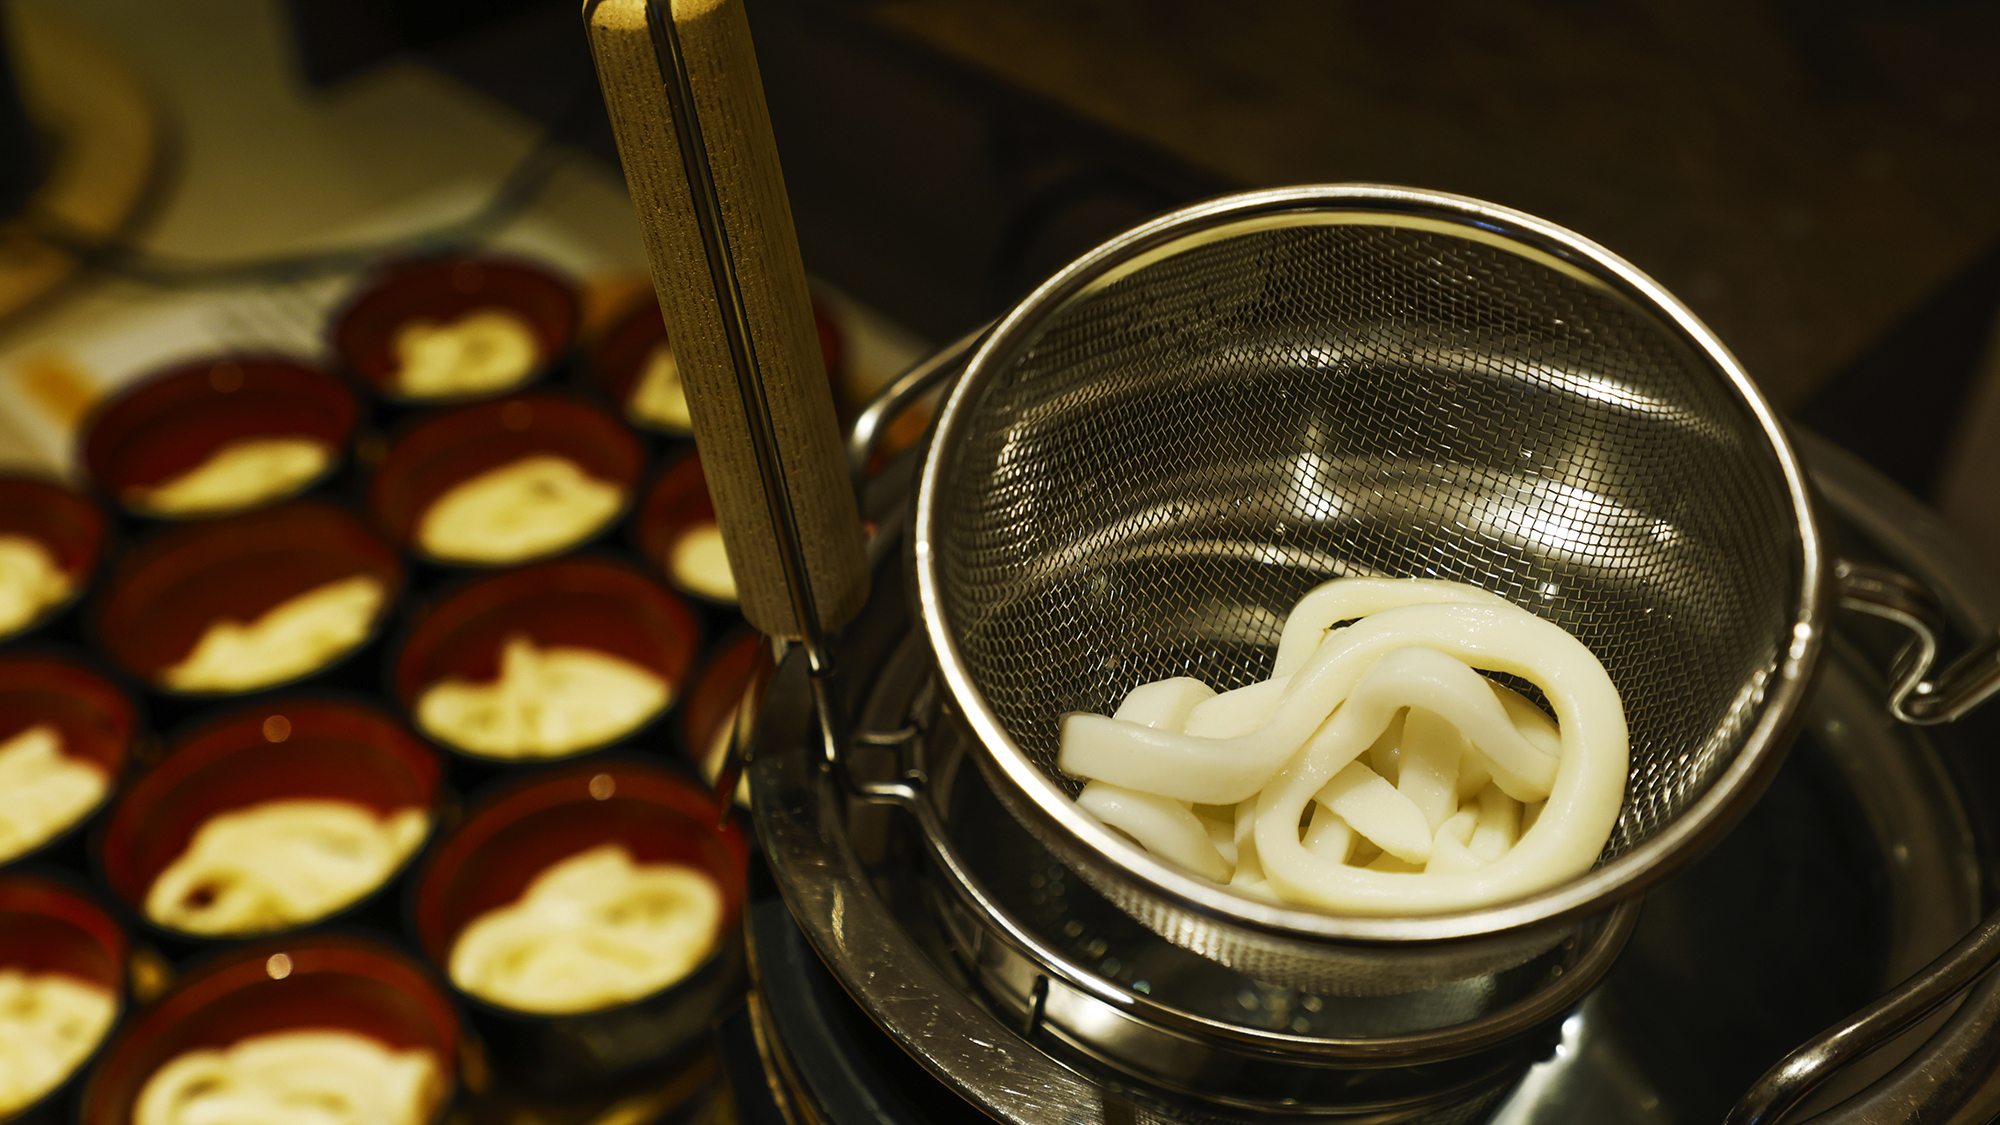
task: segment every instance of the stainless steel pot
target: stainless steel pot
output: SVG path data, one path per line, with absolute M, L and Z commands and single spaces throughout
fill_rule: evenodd
M 1012 309 L 974 353 L 939 417 L 916 499 L 914 566 L 928 637 L 981 769 L 1001 803 L 1076 874 L 1164 938 L 1264 979 L 1348 994 L 1401 992 L 1514 965 L 1573 935 L 1578 923 L 1653 885 L 1726 833 L 1773 775 L 1812 674 L 1835 597 L 1919 625 L 1914 586 L 1831 557 L 1783 423 L 1720 342 L 1664 289 L 1601 246 L 1531 216 L 1477 200 L 1409 188 L 1345 184 L 1261 190 L 1204 202 L 1139 226 L 1077 260 Z M 1565 628 L 1600 660 L 1622 699 L 1632 748 L 1620 813 L 1594 868 L 1531 894 L 1445 913 L 1371 916 L 1258 899 L 1166 863 L 1085 812 L 1073 800 L 1082 782 L 1058 766 L 1059 717 L 1072 712 L 1107 714 L 1138 683 L 1191 675 L 1222 691 L 1265 678 L 1286 612 L 1308 588 L 1351 574 L 1455 579 L 1485 588 Z M 1997 686 L 1992 638 L 1957 674 L 1926 680 L 1936 644 L 1923 639 L 1900 668 L 1890 707 L 1926 721 L 1964 712 Z
M 1296 992 L 1321 985 L 1407 998 L 1513 970 L 1574 939 L 1577 968 L 1602 961 L 1608 913 L 1719 836 L 1769 780 L 1826 632 L 1828 566 L 1802 473 L 1774 415 L 1714 338 L 1655 284 L 1600 248 L 1525 215 L 1436 193 L 1352 186 L 1271 192 L 1215 202 L 1137 229 L 1063 272 L 995 329 L 947 409 L 919 493 L 915 559 L 932 655 L 985 752 L 977 758 L 996 795 L 1043 846 L 1122 910 L 1175 944 Z M 1077 636 L 1050 635 L 1037 609 L 1082 607 L 1119 584 L 1097 564 L 1132 562 L 1156 544 L 1101 523 L 1129 513 L 1118 459 L 1166 448 L 1189 453 L 1188 421 L 1228 427 L 1239 462 L 1176 476 L 1174 456 L 1135 475 L 1141 502 L 1170 509 L 1166 558 L 1180 564 L 1178 497 L 1230 522 L 1218 501 L 1269 505 L 1274 476 L 1338 455 L 1386 481 L 1352 542 L 1283 544 L 1290 517 L 1231 527 L 1195 570 L 1229 588 L 1213 627 L 1189 631 L 1169 577 L 1114 614 L 1213 647 L 1246 668 L 1272 629 L 1256 624 L 1287 586 L 1227 574 L 1273 550 L 1301 580 L 1350 568 L 1409 574 L 1441 550 L 1452 575 L 1488 579 L 1524 601 L 1581 585 L 1576 624 L 1616 650 L 1638 636 L 1662 643 L 1613 669 L 1649 731 L 1606 862 L 1581 879 L 1515 903 L 1431 919 L 1351 919 L 1252 902 L 1194 881 L 1124 843 L 1068 803 L 1050 753 L 1022 751 L 1049 713 L 1092 701 L 1009 671 L 1059 645 L 1070 673 L 1110 654 L 1104 614 Z M 803 279 L 739 3 L 590 0 L 584 14 L 711 478 L 747 614 L 770 634 L 800 637 L 789 698 L 758 737 L 759 821 L 774 857 L 831 817 L 785 825 L 792 800 L 767 771 L 782 747 L 817 805 L 852 798 L 908 808 L 961 905 L 974 968 L 1036 966 L 1025 1030 L 1039 1032 L 1058 978 L 1080 998 L 1075 1033 L 1096 1009 L 1143 1027 L 1146 1050 L 1118 1050 L 1115 1036 L 1075 1035 L 1115 1067 L 1144 1062 L 1178 1032 L 1227 1073 L 1242 1055 L 1297 1053 L 1301 1045 L 1238 1027 L 1205 1027 L 1185 996 L 1156 1004 L 1043 945 L 958 870 L 918 757 L 885 782 L 856 778 L 866 747 L 901 751 L 922 729 L 848 731 L 860 695 L 838 668 L 872 670 L 893 645 L 882 595 L 838 645 L 832 633 L 860 607 L 867 577 L 810 338 Z M 1160 1073 L 1079 1088 L 1032 1048 L 1009 1059 L 1048 1080 L 1032 1119 L 1073 1120 L 1076 1109 L 1114 1104 L 1177 1117 L 1192 1097 L 1225 1114 L 1295 1106 L 1352 1120 L 1465 1120 L 1500 1086 L 1465 1083 L 1447 1105 L 1395 1095 L 1350 1106 L 1237 1096 L 1228 1083 L 1178 1082 L 1153 1104 Z M 1944 719 L 2000 688 L 1995 639 L 1937 680 L 1926 679 L 1937 633 L 1914 586 L 1852 566 L 1842 568 L 1842 600 L 1919 630 L 1913 658 L 1900 663 L 1891 706 L 1916 720 Z M 1864 1031 L 1900 1026 L 1987 964 L 2000 940 L 1982 935 L 1859 1023 Z M 847 936 L 861 888 L 824 895 L 825 864 L 784 874 L 789 898 L 810 922 Z M 989 1073 L 957 1045 L 926 1037 L 919 1054 L 990 1113 L 1023 1108 L 973 1089 Z M 1312 469 L 1289 492 L 1308 524 L 1339 527 L 1342 477 Z M 1449 1037 L 1562 988 L 1547 982 L 1487 1011 L 1444 1004 L 1439 1057 L 1481 1045 Z M 1451 448 L 1454 414 L 1408 398 L 1443 386 L 1481 406 L 1470 459 Z M 1784 1108 L 1820 1064 L 1759 1084 L 1748 1113 Z M 1144 367 L 1177 348 L 1204 386 L 1182 398 Z M 1108 461 L 1073 458 L 1105 420 L 1127 425 Z M 1384 439 L 1348 458 L 1320 423 L 1342 423 Z M 1324 410 L 1269 412 L 1291 373 Z M 1303 421 L 1304 447 L 1266 446 L 1260 423 Z M 879 968 L 849 960 L 842 978 L 866 996 Z M 1050 530 L 1064 543 L 1026 568 L 1022 551 Z M 1245 402 L 1224 393 L 1240 374 L 1271 394 Z M 1841 1035 L 1817 1056 L 1829 1065 L 1864 1034 Z M 1496 457 L 1555 458 L 1553 477 Z M 872 1013 L 892 1030 L 909 1024 L 899 1002 Z M 965 988 L 925 990 L 932 1016 Z M 988 932 L 1021 958 L 980 956 Z M 1646 473 L 1652 455 L 1675 470 L 1662 483 Z
M 958 820 L 979 776 L 948 761 L 904 757 L 937 701 L 926 647 L 909 639 L 909 614 L 894 589 L 878 596 L 843 639 L 842 664 L 871 671 L 850 699 L 860 723 L 851 776 L 828 768 L 807 714 L 805 671 L 797 655 L 780 674 L 756 744 L 757 825 L 783 889 L 811 943 L 877 1022 L 947 1084 L 990 1115 L 1013 1121 L 1217 1120 L 1287 1111 L 1314 1120 L 1444 1120 L 1491 1111 L 1525 1069 L 1529 1079 L 1497 1108 L 1501 1122 L 1665 1120 L 1676 1105 L 1672 1089 L 1651 1091 L 1665 1108 L 1616 1103 L 1620 1087 L 1603 1043 L 1619 1030 L 1600 1002 L 1563 1017 L 1584 987 L 1531 991 L 1526 1002 L 1495 1005 L 1502 1020 L 1547 1003 L 1503 1042 L 1508 1050 L 1460 1053 L 1455 1082 L 1424 1066 L 1436 1060 L 1407 1036 L 1381 1034 L 1372 1075 L 1363 1034 L 1313 1057 L 1294 1039 L 1290 1056 L 1236 1027 L 1163 1046 L 1181 1027 L 1166 1027 L 1127 964 L 1106 968 L 1086 911 L 1076 936 L 1035 917 L 1021 878 L 1013 888 L 996 887 L 1025 835 L 991 813 Z M 1832 750 L 1882 852 L 1909 859 L 1892 877 L 1892 911 L 1912 922 L 1893 942 L 1891 971 L 1899 975 L 1920 966 L 1977 919 L 1978 897 L 1963 817 L 1924 738 L 1885 716 L 1869 662 L 1842 643 L 1805 711 L 1805 727 Z M 1950 547 L 1914 504 L 1842 454 L 1813 443 L 1815 478 L 1844 534 L 1935 587 L 1957 628 L 1977 635 L 2000 619 L 2000 596 L 1973 568 L 1951 563 Z M 1828 1120 L 1896 1122 L 1912 1104 L 1931 1114 L 1995 1103 L 1981 1088 L 1995 1063 L 1984 1032 L 2000 1014 L 2000 988 L 1981 987 L 1950 1022 L 1921 1040 L 1898 1071 Z M 1255 1076 L 1272 1091 L 1271 1065 L 1365 1077 L 1346 1099 L 1268 1098 L 1253 1107 L 1230 1096 L 1229 1081 Z M 878 499 L 876 514 L 891 530 L 876 542 L 878 586 L 900 585 L 890 550 L 897 513 Z M 1793 1068 L 1791 1090 L 1827 1070 L 1823 1056 Z M 1944 999 L 1950 988 L 1930 979 L 1905 1008 Z M 875 417 L 922 390 L 914 377 L 893 390 Z M 1960 1065 L 1955 1083 L 1938 1083 L 1929 1067 L 1942 1058 Z M 1559 1027 L 1564 1050 L 1529 1069 Z M 1590 983 L 1598 970 L 1585 947 L 1578 981 Z M 1880 1070 L 1912 1045 L 1900 1042 L 1876 1057 Z M 1428 1098 L 1411 1096 L 1411 1074 L 1429 1079 Z M 1878 1021 L 1859 1038 L 1879 1042 L 1887 1028 Z M 1289 991 L 1263 987 L 1260 1005 Z M 907 863 L 912 852 L 924 857 L 920 876 Z M 883 800 L 906 806 L 886 817 Z M 1053 863 L 1042 856 L 1043 888 Z

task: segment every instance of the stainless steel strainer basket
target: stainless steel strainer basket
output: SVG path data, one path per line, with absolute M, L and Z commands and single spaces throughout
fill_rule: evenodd
M 943 410 L 916 501 L 915 564 L 926 627 L 958 714 L 982 745 L 975 757 L 1003 804 L 1058 857 L 1113 902 L 1173 942 L 1268 981 L 1353 992 L 1395 991 L 1471 975 L 1532 956 L 1589 916 L 1654 883 L 1732 825 L 1775 768 L 1822 635 L 1824 562 L 1805 479 L 1773 411 L 1718 340 L 1657 284 L 1598 245 L 1522 213 L 1460 197 L 1388 186 L 1332 185 L 1257 192 L 1199 205 L 1137 228 L 1080 260 L 1033 293 L 991 332 Z M 1595 870 L 1569 884 L 1491 909 L 1415 918 L 1348 917 L 1250 899 L 1158 861 L 1072 804 L 1080 783 L 1056 769 L 1059 716 L 1070 711 L 1109 713 L 1136 684 L 1186 674 L 1224 690 L 1266 677 L 1285 612 L 1310 587 L 1339 575 L 1436 576 L 1479 584 L 1570 630 L 1602 660 L 1626 706 L 1633 752 L 1622 816 Z

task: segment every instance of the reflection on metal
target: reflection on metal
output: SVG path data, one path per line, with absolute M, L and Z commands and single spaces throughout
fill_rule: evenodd
M 1094 1125 L 1111 1120 L 1232 1122 L 1264 1119 L 1280 1108 L 1296 1121 L 1443 1120 L 1489 1108 L 1477 1099 L 1444 1114 L 1385 1104 L 1349 1109 L 1189 1096 L 1192 1071 L 1150 1080 L 1077 1042 L 1098 1020 L 1160 1014 L 1146 1002 L 1176 987 L 1148 964 L 1137 969 L 1107 943 L 1083 970 L 1073 947 L 1041 949 L 1084 987 L 1031 958 L 1017 962 L 1030 971 L 1010 999 L 981 968 L 1021 957 L 1023 933 L 985 924 L 966 933 L 934 906 L 953 892 L 924 870 L 927 849 L 902 810 L 857 805 L 854 794 L 924 813 L 942 795 L 982 781 L 953 762 L 920 762 L 910 757 L 936 731 L 923 696 L 929 661 L 923 645 L 899 643 L 911 627 L 899 593 L 855 625 L 841 642 L 868 656 L 843 663 L 871 670 L 872 684 L 849 685 L 859 730 L 885 732 L 865 748 L 891 760 L 889 781 L 852 778 L 853 790 L 815 763 L 822 751 L 809 727 L 809 677 L 796 658 L 778 671 L 752 774 L 759 832 L 783 892 L 813 948 L 884 1032 L 954 1093 L 1000 1121 Z M 1890 973 L 1898 976 L 1950 944 L 1977 916 L 1979 859 L 1949 783 L 1922 733 L 1888 722 L 1870 686 L 1869 661 L 1835 645 L 1802 720 L 1810 741 L 1857 803 L 1889 878 Z M 1552 1053 L 1541 1040 L 1525 1039 L 1529 1053 L 1512 1075 L 1527 1075 L 1497 1110 L 1502 1125 L 1544 1125 L 1577 1120 L 1644 1125 L 1691 1118 L 1674 1085 L 1651 1076 L 1629 1030 L 1648 1015 L 1609 1008 L 1599 995 L 1562 1020 Z M 1992 1027 L 2000 1016 L 2000 986 L 1982 986 L 1914 1059 L 1949 1060 L 1958 1077 L 1925 1094 L 1937 1108 L 1962 1102 L 1993 1066 Z M 1254 1007 L 1277 1025 L 1307 1012 L 1304 996 L 1287 1010 L 1256 991 Z M 864 862 L 854 840 L 868 816 L 887 841 Z M 1916 1077 L 1898 1071 L 1873 1093 L 1908 1101 Z M 1070 1009 L 1070 1030 L 1062 1031 L 1060 1007 L 1078 996 L 1097 1006 Z M 1898 1043 L 1882 1052 L 1882 1068 L 1893 1066 L 1912 1044 Z M 1201 1041 L 1193 1058 L 1228 1058 L 1215 1042 Z M 877 573 L 878 586 L 901 576 L 891 559 Z M 1884 1121 L 1849 1106 L 1842 1122 Z M 1728 950 L 1703 947 L 1690 955 L 1727 958 Z M 1078 932 L 1088 954 L 1093 935 Z
M 1561 1038 L 1548 1058 L 1535 1064 L 1488 1125 L 1574 1125 L 1581 1122 L 1622 1122 L 1631 1125 L 1669 1125 L 1675 1120 L 1658 1091 L 1638 1067 L 1602 1010 L 1602 1003 L 1593 998 L 1562 1023 Z
M 1939 607 L 1927 587 L 1891 570 L 1844 561 L 1834 569 L 1843 607 L 1895 622 L 1913 633 L 1911 643 L 1897 659 L 1889 702 L 1891 711 L 1903 721 L 1921 725 L 1936 725 L 1960 720 L 2000 692 L 2000 635 L 1988 634 L 1932 679 L 1927 679 L 1936 663 L 1943 624 Z
M 855 421 L 847 441 L 848 468 L 858 495 L 864 491 L 870 465 L 891 424 L 907 409 L 950 378 L 954 378 L 962 371 L 964 362 L 992 325 L 988 324 L 967 334 L 898 376 L 883 389 Z

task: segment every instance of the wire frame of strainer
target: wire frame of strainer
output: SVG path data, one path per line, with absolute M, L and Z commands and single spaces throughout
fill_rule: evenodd
M 915 563 L 925 624 L 957 711 L 982 745 L 974 755 L 1002 802 L 1059 858 L 1122 908 L 1170 940 L 1267 980 L 1368 992 L 1420 986 L 1526 959 L 1585 916 L 1651 884 L 1729 828 L 1776 768 L 1819 641 L 1825 604 L 1821 549 L 1804 475 L 1771 408 L 1719 341 L 1660 286 L 1600 246 L 1529 215 L 1462 197 L 1389 186 L 1330 185 L 1255 192 L 1197 205 L 1137 228 L 1074 263 L 1015 307 L 979 349 L 942 412 L 918 493 Z M 1266 678 L 1284 615 L 1306 589 L 1337 575 L 1425 576 L 1477 583 L 1568 629 L 1602 660 L 1625 704 L 1633 751 L 1623 812 L 1595 870 L 1563 886 L 1494 908 L 1430 917 L 1354 917 L 1254 900 L 1158 861 L 1072 804 L 1081 783 L 1056 769 L 1059 715 L 1111 711 L 1136 684 L 1186 674 L 1224 690 Z

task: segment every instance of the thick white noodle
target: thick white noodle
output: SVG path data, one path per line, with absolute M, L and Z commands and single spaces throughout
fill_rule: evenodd
M 1617 818 L 1628 754 L 1622 707 L 1600 664 L 1568 633 L 1482 589 L 1432 580 L 1343 579 L 1312 590 L 1287 619 L 1272 679 L 1220 694 L 1184 676 L 1133 688 L 1114 716 L 1065 715 L 1059 765 L 1091 781 L 1078 803 L 1162 858 L 1252 895 L 1360 913 L 1430 913 L 1476 907 L 1534 892 L 1589 869 Z M 1543 690 L 1561 725 L 1519 693 L 1476 674 L 1474 667 L 1521 676 Z
M 1488 682 L 1500 700 L 1510 719 L 1527 741 L 1552 758 L 1559 757 L 1561 744 L 1559 731 L 1554 721 L 1524 696 L 1503 684 Z
M 1419 604 L 1510 604 L 1498 595 L 1473 585 L 1437 579 L 1347 578 L 1327 582 L 1308 592 L 1289 614 L 1283 627 L 1272 673 L 1273 678 L 1290 674 L 1313 655 L 1330 630 L 1341 622 L 1367 617 L 1385 610 Z
M 1514 607 L 1419 605 L 1385 611 L 1347 628 L 1324 642 L 1319 654 L 1290 679 L 1285 695 L 1267 721 L 1254 730 L 1229 738 L 1204 738 L 1088 714 L 1065 715 L 1058 764 L 1066 773 L 1177 799 L 1210 803 L 1233 803 L 1253 798 L 1324 722 L 1341 724 L 1343 733 L 1367 715 L 1367 741 L 1327 771 L 1327 778 L 1377 738 L 1403 706 L 1424 706 L 1453 721 L 1491 760 L 1508 762 L 1525 771 L 1549 759 L 1518 735 L 1488 683 L 1460 661 L 1433 658 L 1446 645 L 1440 634 L 1454 627 L 1500 629 L 1499 622 L 1512 622 L 1510 635 L 1539 626 L 1579 646 L 1564 631 Z M 1363 677 L 1384 652 L 1405 647 L 1413 653 L 1394 665 L 1403 687 L 1367 686 Z M 1447 619 L 1399 616 L 1427 612 L 1468 614 L 1462 627 Z M 1520 666 L 1497 652 L 1485 659 Z M 1467 651 L 1480 651 L 1476 640 Z
M 1478 818 L 1477 805 L 1463 808 L 1440 827 L 1439 836 L 1452 838 L 1461 846 L 1467 845 L 1476 829 Z
M 1350 825 L 1337 813 L 1324 804 L 1317 804 L 1314 809 L 1309 827 L 1303 840 L 1304 847 L 1315 856 L 1328 863 L 1345 863 L 1352 848 L 1356 834 Z
M 1190 713 L 1200 703 L 1216 697 L 1216 692 L 1206 684 L 1190 677 L 1175 677 L 1140 685 L 1130 691 L 1113 715 L 1115 719 L 1158 729 L 1180 731 L 1184 729 Z
M 1320 807 L 1336 813 L 1356 832 L 1386 852 L 1413 864 L 1422 864 L 1430 858 L 1432 832 L 1421 809 L 1379 775 L 1357 760 L 1342 768 L 1314 797 Z
M 1467 847 L 1472 854 L 1484 862 L 1491 862 L 1511 849 L 1519 838 L 1522 805 L 1495 787 L 1489 787 L 1479 795 L 1478 823 Z
M 1475 799 L 1480 792 L 1492 783 L 1490 768 L 1483 756 L 1476 753 L 1462 755 L 1456 786 L 1457 796 L 1461 802 Z
M 1396 778 L 1400 776 L 1400 748 L 1403 737 L 1407 712 L 1399 712 L 1375 743 L 1364 754 L 1360 760 L 1367 761 L 1376 772 L 1386 778 Z
M 1237 859 L 1228 883 L 1237 889 L 1258 888 L 1255 892 L 1264 897 L 1274 897 L 1267 884 L 1257 854 L 1254 833 L 1255 797 L 1240 803 L 1236 810 L 1232 828 Z
M 1229 738 L 1250 733 L 1263 725 L 1283 698 L 1289 683 L 1288 676 L 1263 681 L 1213 696 L 1192 708 L 1182 726 L 1173 728 L 1192 736 L 1210 738 Z
M 1255 795 L 1266 780 L 1303 744 L 1304 734 L 1295 740 L 1261 738 L 1263 731 L 1222 739 L 1186 735 L 1086 713 L 1064 715 L 1058 766 L 1071 775 L 1194 802 L 1232 804 Z
M 1075 799 L 1079 806 L 1108 825 L 1126 833 L 1153 855 L 1220 883 L 1229 879 L 1232 871 L 1210 838 L 1205 824 L 1192 812 L 1173 799 L 1091 781 Z
M 1267 726 L 1287 735 L 1312 703 L 1327 697 L 1348 702 L 1261 788 L 1254 835 L 1262 873 L 1285 899 L 1355 914 L 1430 913 L 1477 908 L 1533 893 L 1588 871 L 1606 841 L 1618 815 L 1627 770 L 1628 736 L 1618 694 L 1599 663 L 1580 642 L 1560 628 L 1510 604 L 1419 604 L 1384 610 L 1332 635 L 1292 677 L 1291 692 Z M 1413 644 L 1479 668 L 1521 676 L 1540 688 L 1556 712 L 1561 752 L 1546 807 L 1512 849 L 1477 870 L 1409 879 L 1390 873 L 1326 864 L 1304 848 L 1298 829 L 1306 806 L 1327 782 L 1373 742 L 1387 721 L 1360 714 L 1388 704 L 1388 691 L 1378 703 L 1356 686 L 1388 654 L 1402 659 Z M 1439 689 L 1429 677 L 1415 677 L 1401 705 L 1424 707 L 1454 722 L 1483 753 L 1495 757 L 1473 726 L 1460 720 L 1460 701 L 1426 698 Z M 1473 695 L 1496 710 L 1513 734 L 1500 695 L 1485 689 Z
M 1450 834 L 1441 832 L 1434 841 L 1431 857 L 1424 870 L 1425 876 L 1457 874 L 1475 870 L 1484 863 L 1469 851 L 1466 845 Z
M 1232 872 L 1237 864 L 1237 853 L 1235 841 L 1235 826 L 1233 814 L 1229 820 L 1223 820 L 1197 814 L 1208 835 L 1210 841 Z
M 1406 715 L 1398 758 L 1397 789 L 1421 811 L 1431 832 L 1435 832 L 1446 820 L 1458 811 L 1460 800 L 1457 790 L 1458 775 L 1466 748 L 1465 740 L 1456 728 L 1443 718 L 1425 709 L 1413 708 Z

